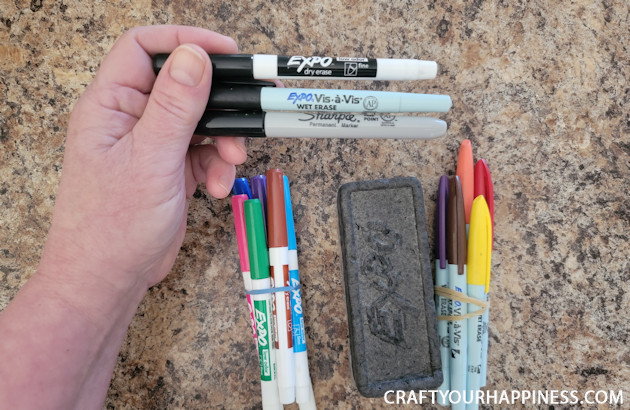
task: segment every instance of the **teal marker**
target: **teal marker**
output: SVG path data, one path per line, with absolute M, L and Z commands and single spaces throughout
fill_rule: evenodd
M 279 399 L 279 395 L 273 334 L 272 292 L 252 295 L 253 306 L 257 332 L 257 342 L 259 354 L 261 389 L 263 409 L 283 409 Z M 262 215 L 262 209 L 260 199 L 245 200 L 244 208 L 251 276 L 252 290 L 266 290 L 271 288 L 269 261 Z

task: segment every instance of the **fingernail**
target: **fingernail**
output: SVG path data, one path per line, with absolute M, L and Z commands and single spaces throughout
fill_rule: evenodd
M 243 137 L 236 137 L 234 143 L 237 148 L 244 154 L 246 155 L 247 154 L 247 150 L 245 144 L 245 138 Z
M 172 62 L 169 71 L 169 73 L 174 80 L 183 85 L 191 87 L 197 86 L 200 82 L 204 73 L 206 61 L 198 52 L 189 46 L 184 45 L 177 48 L 172 55 Z
M 224 175 L 223 175 L 219 177 L 218 185 L 223 189 L 225 195 L 227 195 L 230 193 L 232 184 L 233 184 L 233 179 L 230 178 Z

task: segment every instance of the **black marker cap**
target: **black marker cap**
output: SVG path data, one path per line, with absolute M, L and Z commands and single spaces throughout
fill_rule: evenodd
M 220 83 L 213 83 L 208 102 L 207 109 L 225 109 L 248 110 L 261 110 L 261 86 L 244 84 Z
M 199 122 L 194 134 L 209 136 L 236 136 L 265 137 L 264 126 L 264 121 L 265 113 L 260 111 L 206 111 Z
M 253 79 L 253 56 L 250 54 L 216 54 L 210 56 L 213 69 L 213 80 L 244 79 Z M 157 54 L 152 59 L 154 72 L 157 74 L 163 66 L 169 54 Z

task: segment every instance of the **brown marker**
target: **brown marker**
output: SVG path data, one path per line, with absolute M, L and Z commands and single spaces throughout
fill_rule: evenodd
M 465 275 L 464 266 L 466 262 L 467 256 L 466 223 L 463 194 L 459 176 L 451 176 L 449 179 L 449 193 L 446 225 L 447 233 L 446 237 L 447 257 L 449 264 L 458 266 L 458 275 Z
M 275 288 L 280 288 L 290 286 L 289 279 L 289 258 L 284 189 L 283 172 L 279 169 L 272 169 L 266 172 L 267 188 L 267 214 L 269 254 L 269 259 L 271 274 Z M 278 384 L 280 396 L 280 401 L 284 404 L 289 404 L 295 402 L 295 365 L 293 347 L 291 304 L 290 291 L 274 292 L 276 323 L 276 345 L 277 353 L 276 357 L 278 369 Z
M 450 290 L 463 294 L 467 294 L 466 261 L 467 255 L 466 224 L 462 187 L 458 176 L 450 176 L 449 181 L 449 194 L 446 225 L 447 233 L 448 284 Z M 467 352 L 468 343 L 467 320 L 453 320 L 448 323 L 449 343 L 450 391 L 458 391 L 463 394 L 467 387 L 467 365 L 468 361 Z M 451 316 L 462 316 L 468 313 L 468 304 L 453 298 L 451 302 Z

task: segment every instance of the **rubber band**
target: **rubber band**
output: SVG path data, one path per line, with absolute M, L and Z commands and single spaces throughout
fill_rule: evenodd
M 455 301 L 460 301 L 458 302 L 473 304 L 481 308 L 477 310 L 460 316 L 452 316 L 448 315 L 444 316 L 437 316 L 437 320 L 454 321 L 463 320 L 482 315 L 487 311 L 490 305 L 489 301 L 480 300 L 448 288 L 435 286 L 434 291 L 436 295 Z
M 272 288 L 253 290 L 245 291 L 246 296 L 247 295 L 261 295 L 275 293 L 283 292 L 287 292 L 301 289 L 301 283 L 296 285 L 276 288 Z

